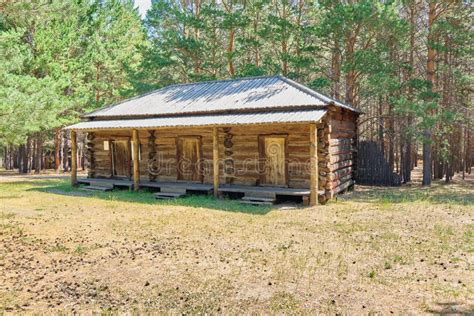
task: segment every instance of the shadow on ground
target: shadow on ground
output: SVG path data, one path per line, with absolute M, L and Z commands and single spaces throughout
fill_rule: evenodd
M 105 200 L 129 202 L 159 205 L 172 205 L 214 209 L 217 210 L 262 215 L 266 214 L 272 210 L 272 206 L 256 206 L 243 204 L 236 200 L 224 199 L 216 199 L 212 196 L 200 195 L 190 195 L 182 198 L 171 200 L 156 200 L 153 196 L 151 191 L 143 190 L 136 192 L 118 189 L 107 192 L 89 192 L 71 187 L 67 179 L 59 179 L 36 179 L 6 183 L 14 189 L 10 195 L 14 196 L 15 187 L 30 191 L 35 191 L 79 197 L 89 197 Z M 395 203 L 426 202 L 438 204 L 474 205 L 474 185 L 470 183 L 459 183 L 445 184 L 441 182 L 435 182 L 432 187 L 426 188 L 419 185 L 409 185 L 398 187 L 387 187 L 357 186 L 355 191 L 339 196 L 339 201 L 371 203 Z
M 87 197 L 96 198 L 104 200 L 140 203 L 158 205 L 168 205 L 185 206 L 197 208 L 208 208 L 222 211 L 237 212 L 258 215 L 264 215 L 272 210 L 272 206 L 258 206 L 243 204 L 236 200 L 222 199 L 215 199 L 214 197 L 205 195 L 189 195 L 178 199 L 162 200 L 156 200 L 153 196 L 152 191 L 142 189 L 138 192 L 132 192 L 127 189 L 116 189 L 106 192 L 95 192 L 83 191 L 79 188 L 74 188 L 69 184 L 67 180 L 57 179 L 59 180 L 41 181 L 29 181 L 15 182 L 10 184 L 17 185 L 25 185 L 32 186 L 26 191 L 34 191 L 78 197 Z

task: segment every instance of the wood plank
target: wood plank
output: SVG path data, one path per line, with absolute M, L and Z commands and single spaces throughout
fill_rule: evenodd
M 76 186 L 78 185 L 77 178 L 77 136 L 76 131 L 71 130 L 70 134 L 71 142 L 71 182 L 72 186 Z
M 218 139 L 219 141 L 218 128 L 214 126 L 213 131 L 213 185 L 214 191 L 213 193 L 216 198 L 218 197 L 219 177 L 219 146 Z
M 354 182 L 351 178 L 350 180 L 346 181 L 347 182 L 342 183 L 339 185 L 334 189 L 335 193 L 339 193 L 344 190 L 348 188 L 355 183 Z
M 92 191 L 111 191 L 112 189 L 113 188 L 102 186 L 89 186 L 85 187 L 79 189 L 81 190 Z
M 318 205 L 318 189 L 319 185 L 318 182 L 319 178 L 318 163 L 317 133 L 317 128 L 316 124 L 310 124 L 310 155 L 311 163 L 310 186 L 310 206 Z
M 273 193 L 277 195 L 306 196 L 310 194 L 310 190 L 303 188 L 299 189 L 293 188 L 269 187 L 263 187 L 251 185 L 231 185 L 223 184 L 219 186 L 219 191 L 224 192 L 232 192 L 243 193 L 250 192 L 248 193 L 261 192 L 266 192 Z
M 134 190 L 138 192 L 140 179 L 139 164 L 139 145 L 138 132 L 135 128 L 132 132 L 133 142 L 133 172 Z

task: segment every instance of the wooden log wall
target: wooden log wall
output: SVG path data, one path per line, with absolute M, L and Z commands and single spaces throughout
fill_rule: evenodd
M 148 153 L 148 164 L 147 162 L 148 177 L 150 181 L 156 181 L 159 170 L 158 165 L 158 159 L 156 147 L 156 139 L 155 132 L 157 131 L 151 130 L 149 132 L 147 147 L 148 146 L 146 150 Z M 142 150 L 143 152 L 143 147 Z
M 259 170 L 259 150 L 258 135 L 288 135 L 288 186 L 291 188 L 309 188 L 310 184 L 309 169 L 310 150 L 309 143 L 310 139 L 309 130 L 309 124 L 293 125 L 283 125 L 265 126 L 258 125 L 252 126 L 243 126 L 233 127 L 225 133 L 219 133 L 219 152 L 222 158 L 229 158 L 229 156 L 225 156 L 225 151 L 230 151 L 229 143 L 229 138 L 225 134 L 231 134 L 232 168 L 222 166 L 220 183 L 230 183 L 246 185 L 258 185 L 260 177 Z
M 357 130 L 357 115 L 349 111 L 343 109 L 330 106 L 328 115 L 326 120 L 325 131 L 325 140 L 328 151 L 329 159 L 325 162 L 326 168 L 328 172 L 325 189 L 326 193 L 326 198 L 332 198 L 337 194 L 348 189 L 354 185 L 354 174 L 356 167 L 355 161 Z
M 293 188 L 309 188 L 310 184 L 310 129 L 309 124 L 289 125 L 241 126 L 219 128 L 219 182 L 228 184 L 259 185 L 260 173 L 258 135 L 287 135 L 288 143 L 288 187 Z M 318 125 L 318 148 L 319 190 L 325 190 L 323 201 L 347 189 L 354 184 L 353 174 L 355 167 L 353 160 L 353 153 L 355 149 L 356 125 L 356 116 L 348 111 L 342 111 L 337 108 L 330 108 L 329 113 L 322 123 Z M 213 184 L 213 128 L 201 128 L 161 129 L 153 131 L 139 130 L 140 148 L 140 176 L 142 180 L 161 181 L 177 181 L 176 140 L 178 136 L 201 136 L 202 142 L 202 155 L 201 168 L 204 174 L 203 183 Z M 104 150 L 104 141 L 109 141 L 115 138 L 131 137 L 131 131 L 95 132 L 94 137 L 91 141 L 94 154 L 94 176 L 99 177 L 111 177 L 111 145 L 108 152 Z M 151 164 L 152 157 L 157 157 Z M 150 171 L 151 165 L 153 169 L 153 175 Z
M 234 169 L 233 148 L 233 140 L 232 142 L 233 134 L 231 133 L 231 129 L 232 128 L 228 127 L 227 128 L 223 128 L 224 136 L 224 159 L 223 164 L 224 164 L 223 168 L 225 181 L 226 184 L 232 184 L 234 180 L 234 173 L 235 167 Z
M 86 135 L 86 152 L 87 156 L 86 161 L 87 161 L 86 166 L 88 173 L 88 177 L 93 178 L 96 176 L 95 169 L 96 165 L 95 160 L 94 148 L 95 144 L 94 140 L 95 136 L 95 133 L 91 132 Z
M 104 148 L 104 142 L 110 140 L 110 134 L 105 132 L 95 132 L 94 137 L 91 141 L 91 145 L 94 149 L 93 154 L 94 159 L 92 162 L 92 166 L 94 170 L 94 177 L 102 178 L 103 177 L 107 178 L 112 176 L 111 171 L 112 166 L 111 163 L 111 147 L 109 144 L 109 149 L 107 152 Z
M 310 150 L 309 145 L 309 125 L 242 126 L 219 129 L 219 158 L 221 162 L 219 166 L 219 182 L 248 185 L 258 185 L 259 179 L 259 162 L 258 135 L 288 135 L 288 186 L 294 188 L 309 188 L 310 177 L 309 172 L 310 168 L 309 161 Z M 203 182 L 213 184 L 213 164 L 212 160 L 213 148 L 213 142 L 212 127 L 203 128 L 158 129 L 154 133 L 154 142 L 150 136 L 150 131 L 139 130 L 140 146 L 140 176 L 142 180 L 171 181 L 176 181 L 177 177 L 176 148 L 176 137 L 181 136 L 202 136 L 202 160 L 201 164 L 204 175 Z M 111 177 L 111 145 L 108 151 L 104 150 L 104 141 L 109 141 L 115 138 L 131 137 L 131 130 L 129 131 L 104 131 L 96 132 L 93 141 L 95 169 L 95 177 Z M 150 150 L 152 142 L 154 143 L 157 160 L 156 165 L 158 172 L 154 177 L 150 179 L 149 168 Z M 320 189 L 325 181 L 324 176 L 320 176 Z

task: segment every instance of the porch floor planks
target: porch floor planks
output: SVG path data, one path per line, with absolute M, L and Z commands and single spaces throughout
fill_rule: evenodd
M 304 196 L 309 196 L 311 190 L 307 189 L 286 188 L 280 187 L 266 187 L 243 185 L 231 185 L 225 184 L 227 185 L 219 185 L 219 192 L 229 192 L 246 193 L 250 193 L 254 192 L 259 193 L 273 193 L 276 195 L 281 195 Z M 324 195 L 324 191 L 322 190 L 318 191 L 318 195 Z
M 120 186 L 129 188 L 129 189 L 133 187 L 133 181 L 128 180 L 116 179 L 95 178 L 88 178 L 82 177 L 77 180 L 78 183 L 87 184 L 91 185 L 91 183 L 96 184 L 107 184 L 115 186 Z
M 294 188 L 272 187 L 265 187 L 246 185 L 237 185 L 221 184 L 219 187 L 219 192 L 230 192 L 250 194 L 254 192 L 258 194 L 272 193 L 276 195 L 307 196 L 310 194 L 310 190 L 302 188 L 300 189 Z M 141 180 L 139 185 L 142 187 L 156 188 L 167 187 L 173 187 L 187 190 L 198 191 L 205 191 L 212 192 L 213 188 L 213 184 L 186 182 L 159 181 L 155 182 L 145 181 Z M 133 187 L 133 181 L 117 179 L 93 178 L 87 178 L 83 177 L 78 179 L 78 183 L 90 184 L 91 182 L 100 183 L 100 182 L 112 184 L 116 186 Z M 325 192 L 319 189 L 318 194 L 323 196 Z

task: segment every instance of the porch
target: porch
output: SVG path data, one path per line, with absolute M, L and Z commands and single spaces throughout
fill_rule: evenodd
M 180 129 L 173 128 L 117 130 L 110 131 L 88 130 L 87 143 L 91 164 L 89 178 L 75 179 L 75 159 L 73 159 L 72 184 L 79 182 L 89 184 L 88 189 L 105 191 L 117 187 L 126 187 L 132 190 L 149 187 L 157 189 L 156 198 L 176 198 L 194 191 L 212 194 L 216 197 L 227 195 L 238 197 L 249 203 L 258 204 L 272 203 L 281 197 L 300 197 L 305 204 L 314 205 L 318 203 L 318 196 L 324 196 L 324 184 L 317 190 L 319 185 L 318 176 L 318 123 L 295 123 L 293 124 L 268 124 L 255 126 L 203 127 Z M 71 131 L 72 156 L 76 156 L 76 131 Z
M 311 189 L 304 189 L 277 187 L 260 186 L 229 184 L 220 184 L 217 190 L 217 195 L 228 194 L 235 194 L 240 195 L 243 203 L 258 204 L 271 204 L 279 197 L 301 197 L 304 204 L 308 204 L 311 192 Z M 139 181 L 139 188 L 151 188 L 159 190 L 155 195 L 156 198 L 177 198 L 190 193 L 201 193 L 210 194 L 214 193 L 214 188 L 213 184 L 209 184 L 181 181 L 158 181 L 154 182 L 150 181 Z M 130 180 L 122 179 L 90 178 L 85 177 L 81 177 L 76 181 L 81 184 L 86 184 L 94 190 L 98 190 L 103 191 L 115 188 L 127 188 L 131 191 L 134 187 L 134 182 Z M 325 194 L 324 190 L 319 190 L 317 195 L 322 196 Z

